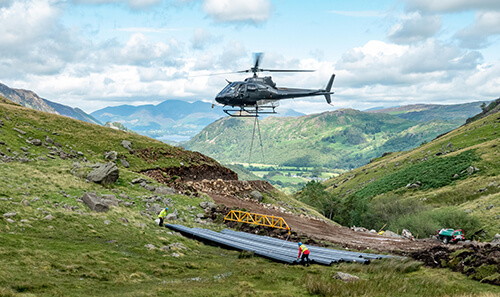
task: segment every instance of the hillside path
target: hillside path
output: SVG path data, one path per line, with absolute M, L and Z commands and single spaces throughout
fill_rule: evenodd
M 423 239 L 411 240 L 404 238 L 396 238 L 383 236 L 366 232 L 355 232 L 349 228 L 322 221 L 311 219 L 290 214 L 282 213 L 274 210 L 268 209 L 255 202 L 241 199 L 230 196 L 221 195 L 210 193 L 210 197 L 218 204 L 222 204 L 230 208 L 233 207 L 243 208 L 251 212 L 281 217 L 286 221 L 290 228 L 300 236 L 304 236 L 316 240 L 327 241 L 341 246 L 346 248 L 350 248 L 362 251 L 368 249 L 374 250 L 380 252 L 385 252 L 405 255 L 413 251 L 421 250 L 442 244 L 440 242 L 429 238 Z

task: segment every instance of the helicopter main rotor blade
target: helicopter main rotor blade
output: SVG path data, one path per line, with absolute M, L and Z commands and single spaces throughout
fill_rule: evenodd
M 255 55 L 255 63 L 253 69 L 254 70 L 258 70 L 259 68 L 258 69 L 260 62 L 261 58 L 263 54 L 264 53 L 259 52 L 261 53 L 257 53 L 253 54 Z
M 259 71 L 266 72 L 314 72 L 317 70 L 294 70 L 278 69 L 259 69 Z

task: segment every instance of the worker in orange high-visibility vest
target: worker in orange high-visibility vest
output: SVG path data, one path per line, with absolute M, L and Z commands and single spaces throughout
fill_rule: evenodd
M 301 252 L 302 254 L 301 263 L 304 267 L 305 263 L 305 259 L 307 262 L 307 266 L 310 266 L 310 261 L 309 256 L 310 252 L 308 248 L 303 244 L 300 242 L 298 243 L 299 249 L 299 254 L 297 258 L 298 260 L 301 256 Z

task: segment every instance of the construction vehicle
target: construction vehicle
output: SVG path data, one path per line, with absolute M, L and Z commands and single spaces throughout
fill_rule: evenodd
M 445 244 L 450 243 L 455 243 L 462 240 L 465 240 L 465 236 L 463 231 L 462 229 L 442 228 L 444 229 L 436 230 L 436 238 L 437 238 Z

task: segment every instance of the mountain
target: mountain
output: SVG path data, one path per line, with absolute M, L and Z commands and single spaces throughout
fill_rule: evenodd
M 426 295 L 472 296 L 478 292 L 494 297 L 499 288 L 444 269 L 435 270 L 409 258 L 373 259 L 369 265 L 354 263 L 326 266 L 315 264 L 308 268 L 274 262 L 247 251 L 242 252 L 213 246 L 158 226 L 155 220 L 158 211 L 168 205 L 169 223 L 217 231 L 247 227 L 246 232 L 278 236 L 277 231 L 255 225 L 221 223 L 229 210 L 245 209 L 251 212 L 285 216 L 292 229 L 292 234 L 283 233 L 288 241 L 324 246 L 332 243 L 319 239 L 326 229 L 336 238 L 342 238 L 356 250 L 365 250 L 364 244 L 369 241 L 380 246 L 411 246 L 413 251 L 423 245 L 434 246 L 427 241 L 415 241 L 368 236 L 340 227 L 324 218 L 309 206 L 277 191 L 264 182 L 231 180 L 235 175 L 211 158 L 146 137 L 27 108 L 0 97 L 0 254 L 0 296 L 289 296 L 320 295 L 327 296 L 347 288 L 355 296 L 393 296 L 395 291 L 414 296 Z M 331 279 L 336 270 L 365 277 L 384 286 L 360 286 Z M 87 180 L 88 172 L 116 165 L 118 170 L 113 170 L 116 181 L 103 184 Z M 263 191 L 262 203 L 248 201 L 248 192 Z M 212 196 L 241 206 L 214 205 Z M 478 275 L 489 277 L 492 264 L 478 269 Z M 470 261 L 483 249 L 479 249 L 472 257 L 467 250 L 459 250 Z M 441 256 L 444 248 L 436 245 Z M 475 270 L 465 266 L 469 274 Z M 204 186 L 205 192 L 194 186 Z M 342 245 L 343 255 L 348 247 Z
M 167 100 L 157 105 L 143 105 L 139 106 L 123 105 L 103 108 L 90 114 L 102 122 L 117 122 L 122 124 L 127 128 L 140 134 L 163 140 L 183 141 L 187 140 L 209 124 L 225 115 L 220 108 L 212 108 L 212 104 L 206 102 L 198 101 L 191 103 L 178 100 Z
M 385 113 L 397 116 L 406 119 L 426 122 L 424 121 L 443 120 L 463 123 L 466 119 L 475 115 L 481 112 L 481 105 L 486 103 L 481 101 L 482 102 L 473 102 L 461 104 L 444 105 L 428 104 L 421 104 L 409 105 L 371 110 L 367 110 L 367 112 L 376 113 Z
M 42 98 L 32 91 L 20 89 L 14 89 L 0 83 L 0 95 L 12 101 L 20 104 L 23 106 L 42 111 L 61 115 L 80 120 L 91 123 L 100 124 L 100 122 L 80 109 L 71 107 L 57 103 Z
M 500 98 L 484 107 L 483 116 L 474 116 L 465 124 L 441 137 L 408 151 L 388 153 L 373 160 L 368 164 L 330 179 L 323 184 L 325 190 L 328 194 L 311 204 L 323 205 L 323 213 L 343 224 L 360 226 L 377 230 L 384 228 L 391 230 L 409 229 L 413 234 L 430 234 L 444 226 L 464 230 L 468 238 L 488 240 L 499 232 L 498 221 L 500 217 L 500 142 L 499 134 L 500 118 Z M 321 185 L 309 183 L 307 193 L 312 193 L 313 188 L 321 190 Z M 302 200 L 311 202 L 315 198 L 302 196 Z
M 109 107 L 96 111 L 90 114 L 103 122 L 119 122 L 129 129 L 144 135 L 158 139 L 167 143 L 176 143 L 186 141 L 198 133 L 204 128 L 216 120 L 228 116 L 219 105 L 214 107 L 210 103 L 199 101 L 191 103 L 185 101 L 175 100 L 167 100 L 157 105 L 142 105 L 138 106 L 124 105 Z M 299 116 L 303 114 L 290 109 L 283 109 L 280 113 L 272 116 Z
M 289 118 L 285 117 L 281 118 L 271 117 L 260 120 L 260 130 L 265 162 L 260 156 L 260 142 L 257 128 L 252 147 L 252 136 L 254 129 L 254 119 L 224 118 L 209 125 L 184 145 L 188 149 L 199 151 L 224 163 L 238 162 L 243 163 L 249 162 L 249 158 L 253 149 L 253 162 L 276 165 L 299 167 L 312 167 L 316 166 L 348 170 L 368 163 L 370 159 L 380 156 L 384 153 L 405 150 L 415 147 L 457 127 L 461 123 L 456 123 L 438 120 L 426 122 L 405 119 L 384 113 L 370 113 L 349 109 L 344 109 L 335 111 L 311 115 Z

